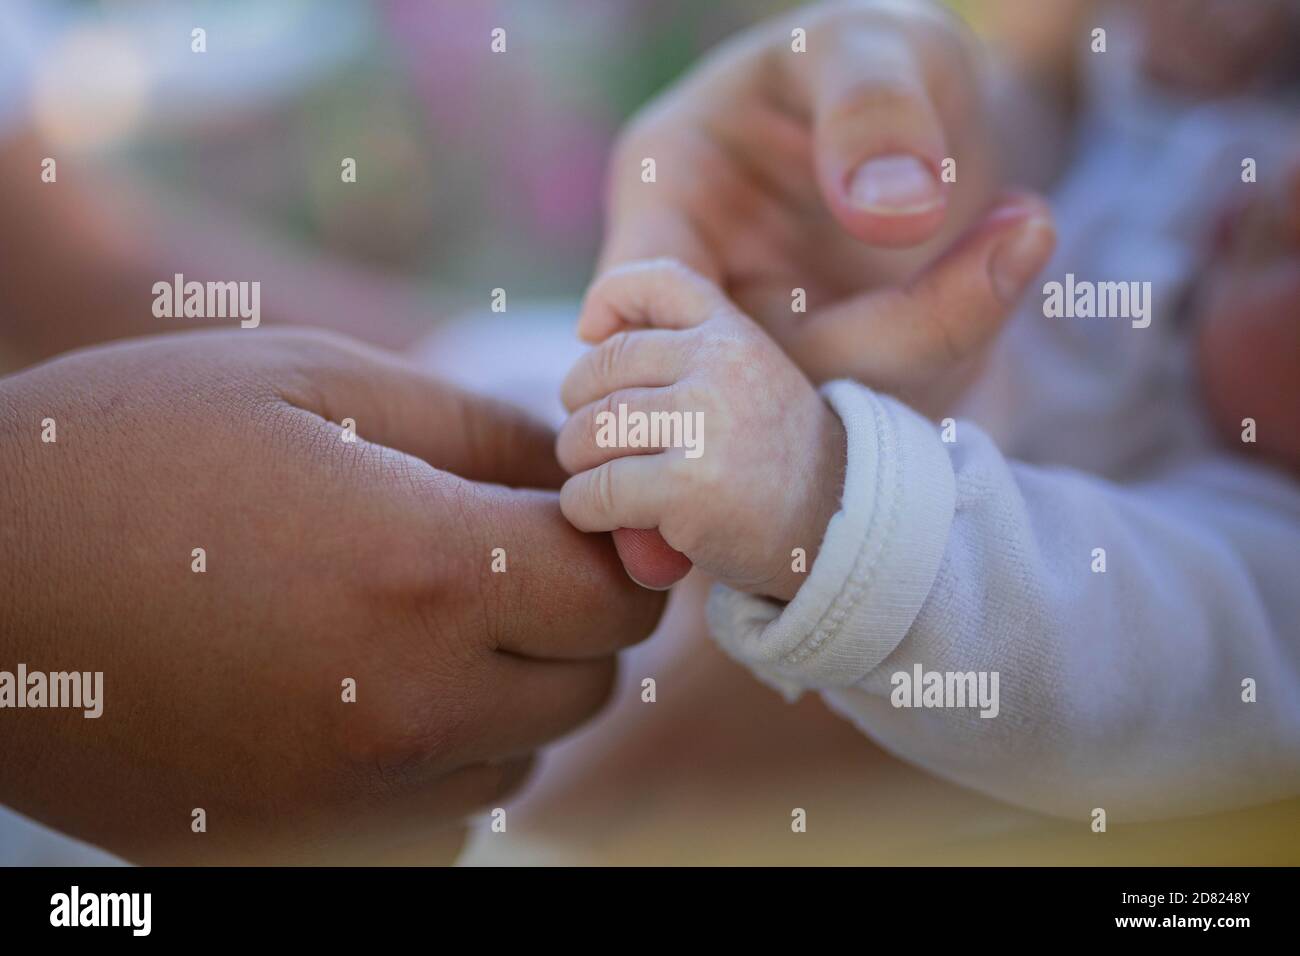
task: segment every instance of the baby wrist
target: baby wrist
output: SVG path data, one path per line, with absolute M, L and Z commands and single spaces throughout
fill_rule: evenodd
M 764 679 L 784 687 L 820 688 L 852 685 L 876 667 L 903 640 L 930 591 L 942 560 L 955 507 L 955 482 L 951 462 L 933 424 L 895 400 L 877 395 L 857 382 L 841 381 L 826 385 L 822 391 L 842 422 L 848 443 L 842 506 L 829 521 L 821 548 L 787 606 L 725 588 L 716 589 L 709 606 L 710 627 L 722 647 Z

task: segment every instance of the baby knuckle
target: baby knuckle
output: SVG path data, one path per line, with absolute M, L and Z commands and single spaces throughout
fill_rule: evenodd
M 599 467 L 594 471 L 590 489 L 594 509 L 601 515 L 610 515 L 614 513 L 617 505 L 616 485 L 612 463 L 608 463 Z
M 590 437 L 594 430 L 588 427 L 590 423 L 576 416 L 568 419 L 558 432 L 555 449 L 556 458 L 562 468 L 571 475 L 579 471 L 584 454 L 592 443 Z
M 700 522 L 690 508 L 678 505 L 670 508 L 660 523 L 659 530 L 666 542 L 676 550 L 688 554 L 697 552 L 704 533 Z M 679 494 L 675 499 L 679 500 L 684 496 Z
M 725 478 L 717 463 L 718 455 L 704 454 L 696 458 L 688 458 L 683 455 L 676 456 L 670 459 L 670 472 L 675 486 L 681 495 L 694 502 L 707 501 L 711 495 L 725 490 Z
M 679 330 L 676 342 L 685 367 L 693 369 L 707 369 L 709 365 L 708 357 L 712 354 L 714 337 L 707 324 Z
M 666 279 L 673 281 L 693 283 L 700 278 L 698 274 L 680 259 L 672 256 L 666 256 L 655 260 L 656 265 L 663 272 Z
M 709 388 L 702 375 L 690 375 L 664 387 L 666 405 L 683 410 L 699 408 L 709 393 Z
M 590 285 L 585 295 L 584 302 L 584 310 L 596 303 L 608 304 L 615 296 L 626 272 L 626 266 L 618 265 L 599 275 Z
M 617 281 L 630 276 L 643 276 L 654 281 L 656 296 L 662 296 L 663 290 L 689 284 L 708 283 L 702 276 L 681 259 L 674 256 L 668 255 L 627 262 L 606 275 Z
M 615 333 L 600 346 L 596 354 L 597 373 L 602 382 L 617 382 L 619 372 L 629 360 L 632 346 L 631 334 L 627 329 Z
M 696 366 L 706 370 L 713 370 L 728 362 L 739 343 L 736 337 L 729 333 L 719 332 L 715 334 L 702 334 L 696 340 L 694 346 Z
M 617 391 L 604 396 L 594 404 L 591 424 L 593 428 L 598 426 L 601 421 L 607 416 L 617 417 L 619 403 L 626 403 L 626 396 Z

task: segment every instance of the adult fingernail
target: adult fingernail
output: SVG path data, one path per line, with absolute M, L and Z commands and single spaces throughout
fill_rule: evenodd
M 857 208 L 884 215 L 906 215 L 930 211 L 944 200 L 941 188 L 931 169 L 914 156 L 900 154 L 874 158 L 860 165 L 850 179 L 848 192 L 851 201 Z
M 1045 266 L 1055 241 L 1054 231 L 1050 221 L 1039 216 L 1026 221 L 1016 232 L 994 251 L 990 261 L 990 274 L 995 290 L 1002 300 L 1009 304 L 1017 302 L 1029 281 Z
M 670 590 L 674 584 L 668 584 L 658 585 L 649 583 L 638 578 L 629 570 L 625 569 L 625 572 L 630 579 L 639 586 L 647 590 L 661 592 Z

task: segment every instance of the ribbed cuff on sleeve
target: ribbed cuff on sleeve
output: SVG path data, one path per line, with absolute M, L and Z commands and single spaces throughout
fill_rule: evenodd
M 847 441 L 847 462 L 841 507 L 830 522 L 809 576 L 788 606 L 718 585 L 709 599 L 708 616 L 711 631 L 720 645 L 759 677 L 792 697 L 804 689 L 840 687 L 856 683 L 882 662 L 906 636 L 931 589 L 944 554 L 956 500 L 953 468 L 935 425 L 898 402 L 849 380 L 828 383 L 821 392 L 844 423 Z

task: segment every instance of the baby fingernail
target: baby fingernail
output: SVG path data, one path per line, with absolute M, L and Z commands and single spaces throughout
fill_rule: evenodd
M 1010 304 L 1018 300 L 1026 285 L 1045 265 L 1055 241 L 1053 227 L 1048 219 L 1036 217 L 1028 220 L 1017 232 L 993 252 L 990 264 L 991 279 L 998 295 L 1005 302 Z
M 884 215 L 906 215 L 929 211 L 941 203 L 943 198 L 942 190 L 932 171 L 921 161 L 913 156 L 900 154 L 874 158 L 862 164 L 853 174 L 849 183 L 849 196 L 854 205 L 862 209 Z

